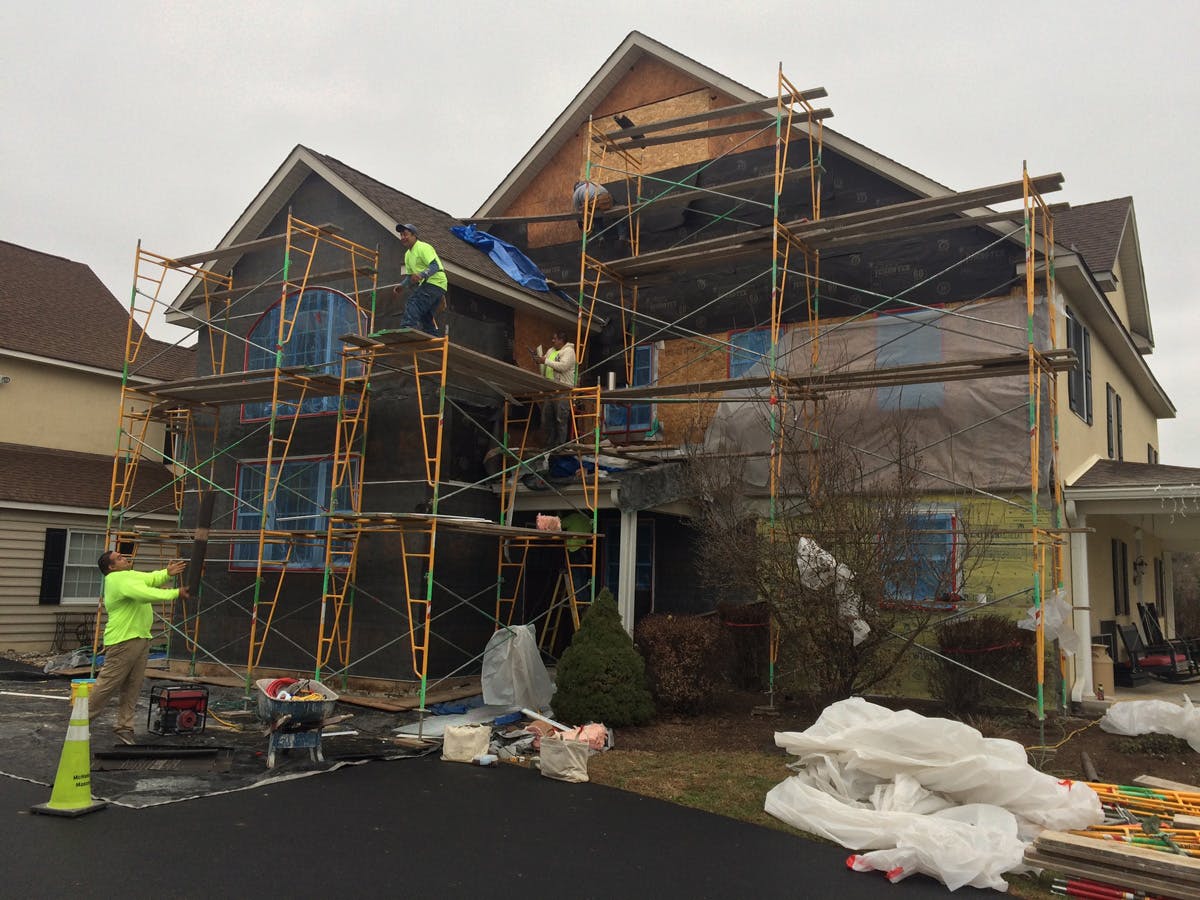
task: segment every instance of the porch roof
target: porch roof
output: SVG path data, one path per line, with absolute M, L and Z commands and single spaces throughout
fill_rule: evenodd
M 1200 550 L 1200 468 L 1119 461 L 1103 459 L 1097 461 L 1064 492 L 1069 514 L 1074 524 L 1081 524 L 1080 517 L 1112 516 L 1121 518 L 1158 536 L 1166 549 L 1186 552 Z

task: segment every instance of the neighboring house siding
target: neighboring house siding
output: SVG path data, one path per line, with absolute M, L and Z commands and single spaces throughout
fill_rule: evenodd
M 38 604 L 42 575 L 46 528 L 77 529 L 103 532 L 105 524 L 104 516 L 95 516 L 7 509 L 0 509 L 0 551 L 5 555 L 5 564 L 0 569 L 0 649 L 43 650 L 49 647 L 54 635 L 56 614 L 63 612 L 87 612 L 91 607 L 79 604 Z
M 10 376 L 13 381 L 0 387 L 5 411 L 4 441 L 13 443 L 110 456 L 115 451 L 120 401 L 120 375 L 103 375 L 46 363 L 8 357 L 0 362 L 0 373 Z M 150 458 L 159 462 L 158 452 L 164 445 L 164 432 L 162 424 L 153 423 L 147 428 L 145 443 Z

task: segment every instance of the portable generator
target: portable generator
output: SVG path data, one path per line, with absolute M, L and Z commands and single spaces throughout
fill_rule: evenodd
M 161 735 L 178 734 L 198 734 L 204 731 L 208 700 L 208 688 L 189 685 L 163 685 L 153 687 L 151 691 L 147 725 L 148 732 Z

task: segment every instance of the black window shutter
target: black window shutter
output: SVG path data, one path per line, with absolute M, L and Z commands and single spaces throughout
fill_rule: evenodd
M 54 528 L 46 528 L 45 535 L 41 582 L 38 603 L 42 605 L 57 605 L 61 602 L 62 587 L 68 531 L 64 529 Z

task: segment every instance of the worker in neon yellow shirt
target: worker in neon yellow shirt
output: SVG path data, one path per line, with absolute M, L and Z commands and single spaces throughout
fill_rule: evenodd
M 107 618 L 104 636 L 105 660 L 89 699 L 89 720 L 94 721 L 114 692 L 120 692 L 114 736 L 124 744 L 134 744 L 134 715 L 148 659 L 153 618 L 152 603 L 172 603 L 177 598 L 189 599 L 188 588 L 161 588 L 171 578 L 184 572 L 187 562 L 174 559 L 163 569 L 152 572 L 134 571 L 132 559 L 117 551 L 107 551 L 98 559 L 98 566 L 104 575 L 104 602 Z
M 548 448 L 558 447 L 569 442 L 572 437 L 572 421 L 569 389 L 575 386 L 577 362 L 574 346 L 562 331 L 556 331 L 552 337 L 550 349 L 540 357 L 535 357 L 545 377 L 552 380 L 563 393 L 542 402 L 542 422 Z
M 427 242 L 418 240 L 416 226 L 412 224 L 400 224 L 395 227 L 406 251 L 404 261 L 408 280 L 413 287 L 406 304 L 400 327 L 417 329 L 433 336 L 441 336 L 445 333 L 434 320 L 434 313 L 443 303 L 448 285 L 447 276 L 435 249 Z M 398 296 L 402 289 L 398 286 L 392 292 Z

